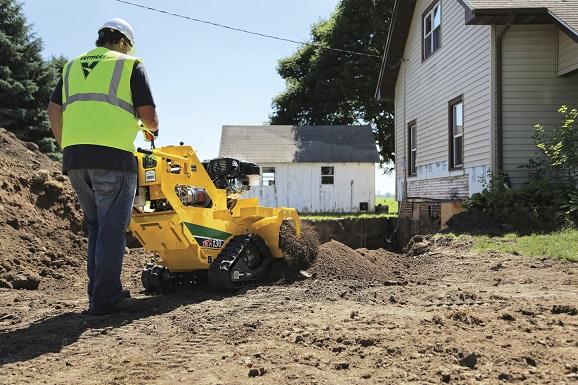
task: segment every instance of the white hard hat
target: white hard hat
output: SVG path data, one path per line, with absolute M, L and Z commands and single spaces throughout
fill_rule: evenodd
M 99 31 L 106 28 L 115 30 L 123 34 L 129 41 L 133 47 L 135 46 L 134 31 L 132 27 L 126 20 L 119 18 L 114 18 L 105 22 Z

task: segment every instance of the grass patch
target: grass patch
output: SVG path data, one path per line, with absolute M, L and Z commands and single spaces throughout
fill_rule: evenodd
M 376 197 L 376 203 L 375 201 L 376 206 L 379 204 L 390 207 L 389 208 L 389 214 L 396 215 L 398 214 L 398 202 L 393 198 Z
M 396 198 L 375 197 L 375 205 L 380 204 L 384 206 L 389 206 L 389 214 L 363 213 L 329 213 L 307 214 L 300 214 L 301 219 L 305 219 L 309 221 L 328 221 L 338 219 L 351 219 L 358 218 L 362 219 L 371 218 L 388 218 L 397 217 L 398 209 Z
M 397 214 L 386 214 L 364 213 L 320 213 L 318 214 L 300 214 L 300 218 L 303 220 L 318 221 L 323 221 L 341 219 L 355 219 L 384 218 L 397 217 Z
M 500 252 L 515 253 L 530 257 L 544 256 L 546 257 L 566 259 L 572 261 L 578 262 L 578 229 L 569 229 L 549 234 L 535 234 L 527 236 L 521 236 L 514 234 L 508 234 L 502 237 L 476 236 L 473 237 L 475 241 L 473 249 L 481 251 L 487 250 Z
M 376 197 L 376 206 L 379 204 L 389 206 L 389 214 L 363 213 L 330 213 L 300 214 L 300 218 L 305 220 L 316 221 L 321 221 L 341 219 L 353 219 L 357 218 L 361 219 L 376 218 L 384 218 L 397 217 L 398 213 L 398 203 L 394 198 Z

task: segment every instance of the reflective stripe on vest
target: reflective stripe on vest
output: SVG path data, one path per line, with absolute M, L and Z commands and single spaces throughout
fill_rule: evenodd
M 81 93 L 70 96 L 69 93 L 69 80 L 70 68 L 73 62 L 74 61 L 69 62 L 66 68 L 63 81 L 63 84 L 65 99 L 63 106 L 64 111 L 71 104 L 78 101 L 90 101 L 105 102 L 118 107 L 134 115 L 135 111 L 133 106 L 129 103 L 117 97 L 118 86 L 119 86 L 123 70 L 125 59 L 117 59 L 110 84 L 108 94 L 98 93 Z

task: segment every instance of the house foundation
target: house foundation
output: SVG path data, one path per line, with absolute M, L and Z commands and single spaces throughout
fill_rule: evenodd
M 415 235 L 433 234 L 447 228 L 447 223 L 450 218 L 464 210 L 462 200 L 437 201 L 427 200 L 409 200 L 399 202 L 399 222 L 397 230 L 397 246 L 402 249 L 411 239 Z

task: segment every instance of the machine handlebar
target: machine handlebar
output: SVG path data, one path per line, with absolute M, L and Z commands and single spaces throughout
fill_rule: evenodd
M 142 153 L 147 155 L 151 155 L 153 154 L 153 150 L 143 149 L 139 147 L 137 148 L 137 152 Z

